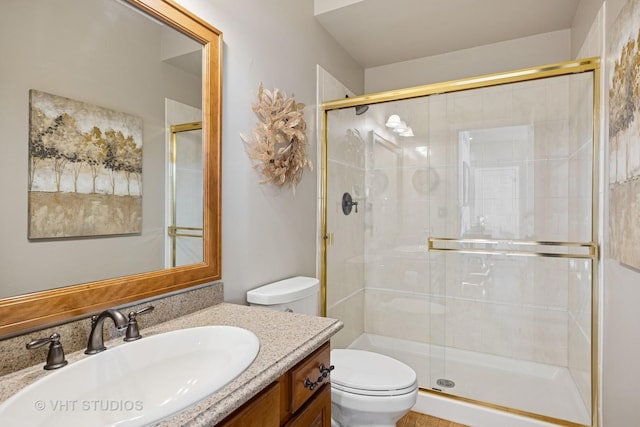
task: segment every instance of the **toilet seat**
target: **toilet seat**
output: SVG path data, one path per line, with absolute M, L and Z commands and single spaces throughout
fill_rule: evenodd
M 331 361 L 335 368 L 331 373 L 332 388 L 355 394 L 371 396 L 394 396 L 410 393 L 417 389 L 417 377 L 415 371 L 405 364 L 388 356 L 363 350 L 341 349 L 333 349 L 331 353 Z

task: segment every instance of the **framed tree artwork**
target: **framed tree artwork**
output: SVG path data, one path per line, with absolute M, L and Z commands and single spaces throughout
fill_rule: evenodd
M 30 89 L 29 142 L 28 219 L 28 239 L 43 239 L 140 233 L 142 226 L 142 118 L 87 103 Z
M 607 57 L 614 59 L 608 62 L 609 135 L 609 181 L 610 193 L 609 226 L 610 242 L 609 249 L 610 257 L 626 265 L 640 270 L 640 99 L 638 95 L 640 91 L 640 0 L 629 0 L 622 9 L 614 23 L 607 49 Z

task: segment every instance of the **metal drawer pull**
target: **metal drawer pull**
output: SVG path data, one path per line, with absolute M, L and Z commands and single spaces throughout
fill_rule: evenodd
M 312 391 L 329 376 L 330 372 L 335 369 L 334 365 L 331 365 L 327 368 L 324 364 L 320 364 L 319 370 L 321 374 L 315 382 L 310 380 L 307 376 L 304 382 L 304 387 Z
M 334 365 L 330 365 L 327 369 L 324 364 L 321 364 L 320 368 L 319 368 L 323 378 L 325 378 L 329 375 L 330 371 L 334 370 L 335 368 L 335 366 Z
M 317 382 L 313 382 L 307 378 L 306 378 L 304 383 L 304 387 L 307 388 L 312 391 L 313 389 L 314 391 L 315 387 L 319 384 Z

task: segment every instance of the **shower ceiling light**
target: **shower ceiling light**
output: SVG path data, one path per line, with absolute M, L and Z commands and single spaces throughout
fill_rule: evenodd
M 394 129 L 401 125 L 401 121 L 399 116 L 396 114 L 392 114 L 388 119 L 386 123 L 386 127 L 388 127 Z
M 393 132 L 397 133 L 401 136 L 407 137 L 414 136 L 412 129 L 406 124 L 406 122 L 400 119 L 399 115 L 393 113 L 388 119 L 385 125 L 393 130 Z
M 401 133 L 406 132 L 409 128 L 406 123 L 407 122 L 401 121 L 399 125 L 397 127 L 393 128 L 393 131 L 400 134 Z
M 406 137 L 410 137 L 414 136 L 414 134 L 411 127 L 407 127 L 405 131 L 398 134 L 401 136 Z
M 429 154 L 429 150 L 428 146 L 417 146 L 416 148 L 415 146 L 415 151 L 422 156 L 426 158 Z

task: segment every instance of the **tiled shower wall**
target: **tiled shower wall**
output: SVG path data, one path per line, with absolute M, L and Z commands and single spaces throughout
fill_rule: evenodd
M 357 152 L 364 149 L 361 139 L 354 133 L 352 128 L 332 129 L 339 134 L 334 137 L 340 142 L 329 149 L 328 165 L 331 175 L 328 187 L 328 209 L 331 213 L 327 224 L 333 235 L 333 244 L 328 251 L 327 264 L 327 276 L 330 280 L 331 286 L 327 293 L 327 316 L 342 319 L 346 326 L 332 341 L 337 347 L 345 347 L 363 332 L 363 300 L 364 268 L 363 243 L 364 221 L 363 209 L 364 171 L 362 163 L 362 152 L 358 157 Z M 359 203 L 358 213 L 353 209 L 350 215 L 344 215 L 341 206 L 342 195 L 346 192 L 352 195 L 353 200 Z

